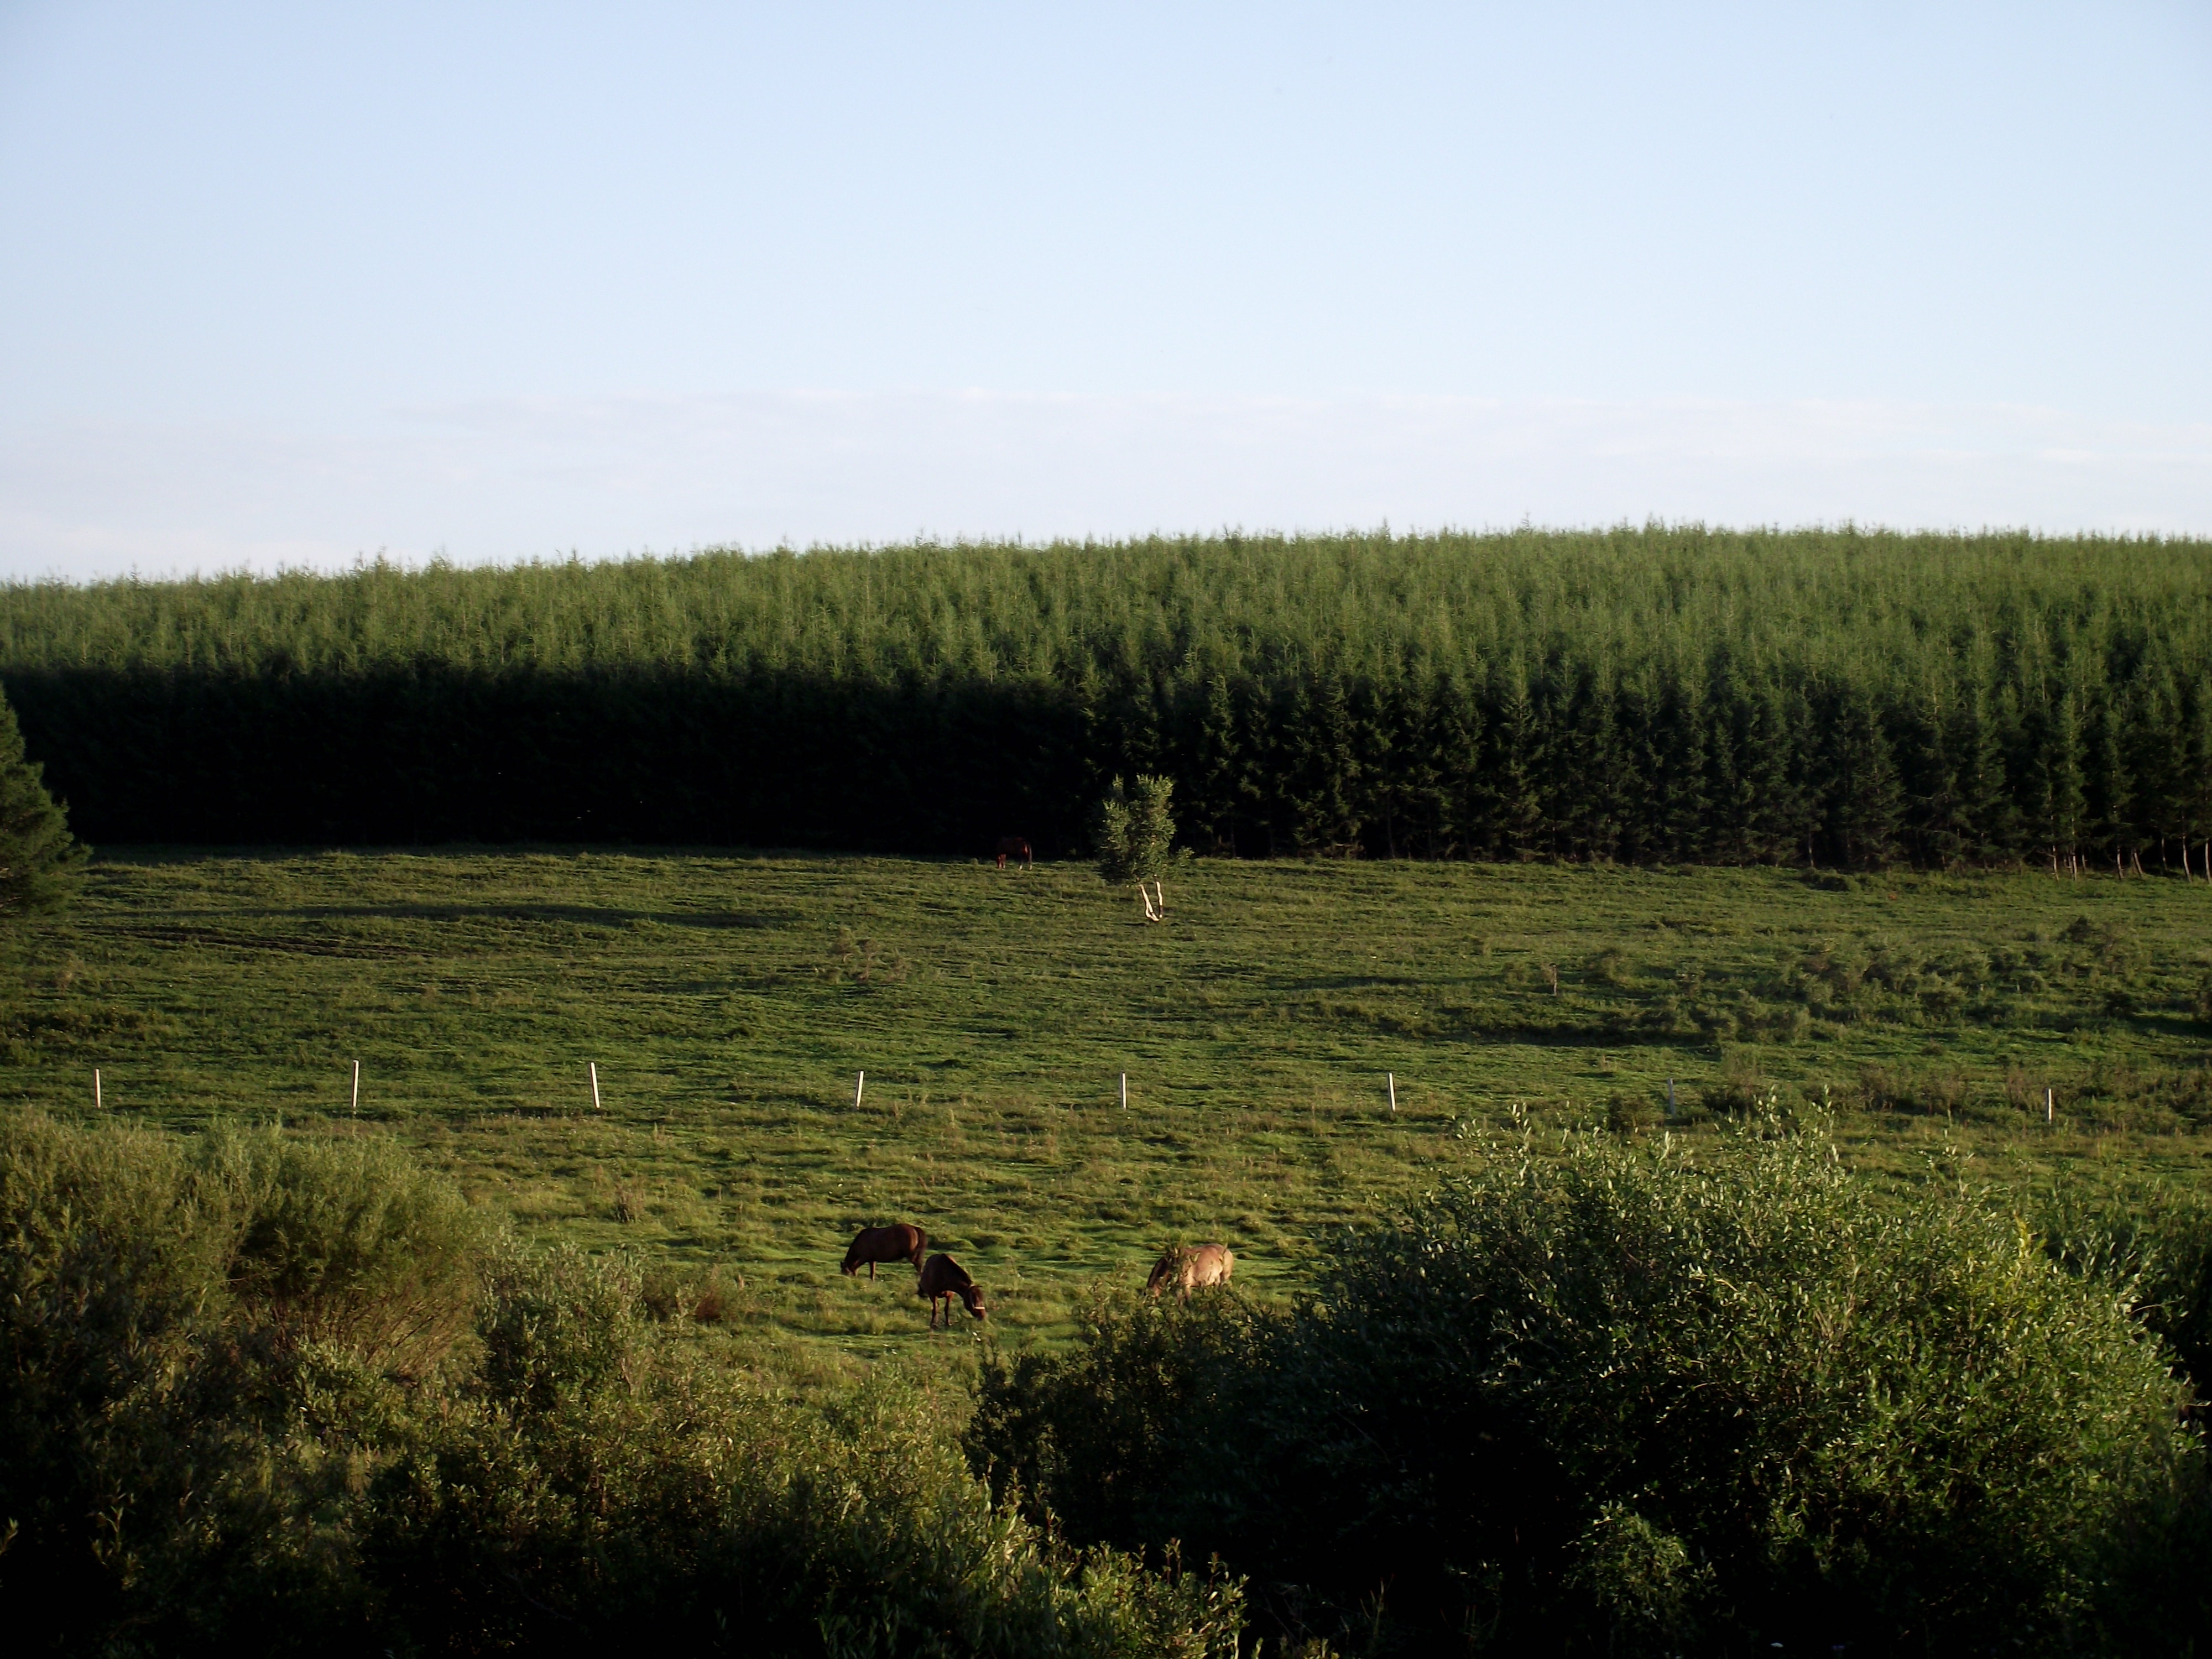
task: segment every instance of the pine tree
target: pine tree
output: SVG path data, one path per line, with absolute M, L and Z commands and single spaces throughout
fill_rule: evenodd
M 1267 857 L 1277 856 L 1287 826 L 1283 802 L 1282 780 L 1287 763 L 1288 745 L 1284 740 L 1285 699 L 1279 686 L 1260 679 L 1248 679 L 1240 684 L 1242 749 L 1237 773 L 1240 817 L 1257 832 Z
M 1404 765 L 1400 752 L 1399 700 L 1389 695 L 1377 679 L 1368 676 L 1354 682 L 1346 702 L 1352 769 L 1347 787 L 1351 801 L 1346 841 L 1366 842 L 1378 819 L 1382 827 L 1384 855 L 1394 860 L 1400 856 L 1398 840 L 1399 798 L 1395 784 Z
M 1542 827 L 1542 811 L 1535 778 L 1541 763 L 1539 724 L 1525 668 L 1518 660 L 1509 662 L 1493 677 L 1489 690 L 1489 719 L 1485 722 L 1490 747 L 1489 764 L 1485 768 L 1482 823 L 1477 842 L 1487 841 L 1494 856 L 1525 855 L 1536 850 Z
M 1903 803 L 1900 782 L 1878 709 L 1861 689 L 1850 685 L 1837 697 L 1831 716 L 1828 775 L 1828 814 L 1831 841 L 1841 862 L 1856 868 L 1881 868 L 1896 859 Z
M 88 852 L 69 832 L 64 812 L 43 786 L 41 764 L 28 761 L 17 719 L 3 696 L 0 696 L 0 918 L 57 908 L 66 903 L 81 884 Z
M 2044 720 L 2037 744 L 2040 825 L 2046 837 L 2052 872 L 2078 872 L 2080 846 L 2086 810 L 2083 770 L 2083 737 L 2080 708 L 2074 688 L 2069 684 L 2061 688 Z
M 1574 785 L 1571 801 L 1559 817 L 1571 854 L 1595 861 L 1610 861 L 1618 853 L 1621 838 L 1620 769 L 1623 765 L 1616 701 L 1611 678 L 1597 670 L 1588 670 L 1573 694 L 1567 728 L 1571 736 L 1571 760 L 1568 768 Z
M 2110 856 L 2116 872 L 2124 873 L 2126 862 L 2135 853 L 2132 789 L 2120 734 L 2126 717 L 2118 705 L 2124 694 L 2109 685 L 2097 700 L 2085 733 L 2087 810 L 2092 834 L 2099 849 L 2100 860 Z
M 1434 836 L 1439 845 L 1437 855 L 1474 857 L 1479 854 L 1471 839 L 1478 816 L 1475 797 L 1480 789 L 1484 738 L 1479 686 L 1471 679 L 1454 675 L 1438 680 L 1435 694 L 1436 717 L 1432 724 L 1431 748 L 1437 775 Z
M 1662 855 L 1653 839 L 1653 827 L 1657 817 L 1656 780 L 1659 769 L 1654 750 L 1655 701 L 1649 664 L 1639 664 L 1616 681 L 1613 695 L 1615 733 L 1613 747 L 1618 761 L 1612 795 L 1617 807 L 1619 855 L 1632 862 L 1647 861 Z
M 1298 844 L 1306 852 L 1355 844 L 1360 829 L 1352 799 L 1363 769 L 1352 714 L 1342 678 L 1332 673 L 1322 676 L 1315 684 L 1301 684 L 1293 693 L 1291 733 L 1297 760 L 1286 780 Z
M 1663 672 L 1655 717 L 1653 753 L 1657 821 L 1653 827 L 1652 843 L 1670 859 L 1687 862 L 1701 856 L 1709 831 L 1709 733 L 1699 684 L 1692 674 L 1670 665 Z
M 1758 860 L 1753 827 L 1759 805 L 1757 776 L 1759 759 L 1753 730 L 1757 707 L 1745 681 L 1740 664 L 1724 645 L 1715 649 L 1707 666 L 1709 683 L 1704 704 L 1708 727 L 1706 793 L 1711 813 L 1705 843 L 1709 850 L 1736 864 Z
M 2183 719 L 2179 796 L 2181 803 L 2181 833 L 2185 871 L 2191 869 L 2189 846 L 2192 840 L 2199 844 L 2200 855 L 2194 867 L 2196 873 L 2212 879 L 2212 679 L 2190 687 Z
M 2161 868 L 2182 816 L 2180 796 L 2180 720 L 2178 696 L 2170 674 L 2155 661 L 2138 676 L 2130 690 L 2123 741 L 2132 789 L 2134 824 L 2141 843 L 2157 845 Z
M 1992 708 L 1985 682 L 1978 674 L 1964 679 L 1956 688 L 1944 738 L 1950 769 L 1952 829 L 1960 856 L 1979 861 L 2012 851 L 2016 845 L 2018 811 L 2008 790 L 1998 713 Z
M 1810 781 L 1819 767 L 1803 685 L 1794 677 L 1786 678 L 1771 668 L 1761 678 L 1752 728 L 1752 752 L 1755 759 L 1757 814 L 1753 823 L 1759 858 L 1778 863 L 1813 862 L 1818 824 L 1817 804 Z

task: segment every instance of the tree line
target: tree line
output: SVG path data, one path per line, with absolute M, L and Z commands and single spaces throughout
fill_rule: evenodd
M 1014 833 L 1056 854 L 1085 843 L 1091 806 L 1117 775 L 1170 777 L 1184 842 L 1226 854 L 1803 863 L 1848 866 L 2000 863 L 2205 872 L 2212 802 L 2212 544 L 2154 538 L 1753 532 L 1657 526 L 1600 532 L 1159 538 L 1109 544 L 932 546 L 416 570 L 371 563 L 346 573 L 0 589 L 0 681 L 79 830 L 94 842 L 639 841 L 974 854 Z

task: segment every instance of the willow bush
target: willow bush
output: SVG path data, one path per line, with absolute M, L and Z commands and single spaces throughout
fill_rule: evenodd
M 2179 1414 L 2187 1393 L 2120 1285 L 2054 1263 L 2033 1231 L 1939 1170 L 1911 1202 L 1893 1202 L 1844 1170 L 1826 1135 L 1762 1121 L 1724 1130 L 1697 1155 L 1588 1135 L 1552 1150 L 1497 1146 L 1401 1221 L 1343 1238 L 1292 1317 L 1267 1321 L 1224 1297 L 1189 1310 L 1109 1310 L 1073 1353 L 1006 1363 L 987 1376 L 970 1449 L 980 1467 L 1062 1517 L 1073 1537 L 1219 1550 L 1280 1628 L 1379 1650 L 1527 1653 L 1976 1652 L 2124 1650 L 2191 1599 L 2196 1565 L 2173 1540 L 2203 1533 L 2201 1453 Z
M 623 1261 L 525 1253 L 485 1228 L 450 1186 L 380 1144 L 227 1131 L 193 1141 L 14 1114 L 0 1121 L 0 1593 L 21 1650 L 78 1654 L 671 1650 L 829 1656 L 1208 1656 L 1232 1651 L 1243 1619 L 1235 1583 L 1106 1551 L 1069 1552 L 990 1495 L 941 1424 L 963 1403 L 888 1370 L 853 1395 L 806 1403 L 759 1394 L 648 1312 L 638 1270 Z
M 2141 1320 L 2157 1334 L 2194 1390 L 2197 1412 L 2212 1389 L 2212 1198 L 2164 1182 L 2129 1180 L 2106 1185 L 2075 1174 L 2040 1194 L 2034 1211 L 2039 1231 L 2053 1259 L 2085 1278 L 2101 1282 L 2134 1300 Z
M 2204 872 L 2212 793 L 2212 547 L 2163 539 L 1723 531 L 1658 526 L 1617 532 L 1172 539 L 1046 547 L 972 545 L 406 571 L 378 563 L 341 574 L 0 588 L 0 679 L 85 834 L 106 841 L 632 840 L 982 854 L 1009 833 L 1059 854 L 1083 844 L 1086 809 L 1115 775 L 1170 776 L 1187 840 L 1201 851 L 1881 865 L 2002 862 Z

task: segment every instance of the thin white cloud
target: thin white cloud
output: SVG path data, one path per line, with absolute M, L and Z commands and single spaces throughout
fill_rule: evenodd
M 708 545 L 884 542 L 911 537 L 1100 537 L 1218 528 L 1611 524 L 1653 518 L 1783 526 L 1849 520 L 1901 526 L 2212 533 L 2212 426 L 2096 422 L 2038 408 L 1859 403 L 1581 402 L 1389 397 L 1334 398 L 1045 396 L 963 392 L 785 392 L 698 398 L 502 399 L 401 410 L 341 431 L 76 422 L 0 434 L 0 574 L 19 578 L 343 564 L 365 554 L 491 561 L 578 551 L 590 557 Z

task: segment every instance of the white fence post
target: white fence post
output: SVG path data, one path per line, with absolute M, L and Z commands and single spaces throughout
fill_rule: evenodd
M 352 1062 L 352 1085 L 350 1114 L 356 1118 L 358 1115 L 361 1074 L 361 1062 L 356 1060 Z
M 1395 1115 L 1397 1110 L 1395 1085 L 1395 1073 L 1386 1073 L 1386 1077 L 1389 1103 L 1389 1110 Z
M 599 1112 L 602 1109 L 600 1092 L 595 1062 L 588 1062 L 589 1073 L 594 1112 Z
M 854 1105 L 856 1109 L 860 1107 L 863 1097 L 865 1080 L 865 1070 L 857 1073 L 854 1098 Z
M 1127 1096 L 1128 1092 L 1127 1074 L 1125 1070 L 1120 1075 L 1120 1097 L 1121 1109 L 1126 1113 L 1127 1108 Z
M 95 1109 L 99 1111 L 104 1109 L 101 1079 L 100 1068 L 95 1068 L 94 1079 L 94 1084 Z

